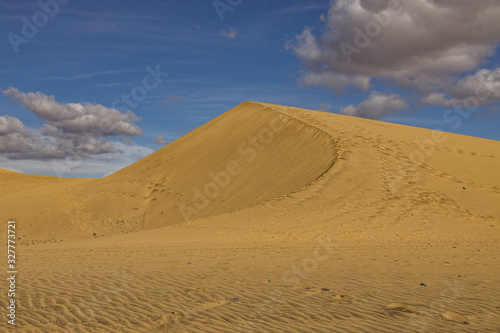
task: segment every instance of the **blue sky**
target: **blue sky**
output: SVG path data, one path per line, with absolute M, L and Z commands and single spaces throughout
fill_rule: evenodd
M 382 72 L 361 73 L 371 78 L 369 87 L 348 84 L 340 89 L 335 83 L 318 81 L 317 63 L 322 63 L 320 68 L 334 68 L 337 64 L 327 59 L 329 31 L 326 27 L 337 24 L 334 1 L 307 1 L 221 0 L 224 12 L 217 11 L 212 1 L 98 1 L 28 0 L 24 1 L 2 1 L 0 5 L 0 87 L 4 92 L 0 97 L 0 114 L 13 125 L 15 117 L 25 126 L 21 133 L 34 132 L 37 141 L 41 138 L 39 131 L 47 122 L 64 132 L 70 130 L 58 120 L 41 115 L 40 106 L 26 107 L 29 93 L 39 93 L 38 98 L 53 96 L 59 105 L 88 103 L 115 109 L 123 113 L 130 111 L 143 120 L 129 121 L 142 130 L 140 136 L 125 130 L 119 135 L 106 136 L 105 140 L 113 146 L 113 150 L 51 158 L 19 154 L 6 148 L 14 136 L 4 138 L 3 152 L 0 143 L 0 166 L 28 173 L 74 177 L 101 177 L 129 164 L 170 142 L 246 100 L 252 100 L 361 116 L 397 123 L 499 140 L 498 98 L 480 106 L 458 126 L 444 120 L 443 115 L 450 106 L 445 105 L 458 98 L 447 83 L 440 86 L 447 99 L 432 96 L 432 103 L 422 103 L 422 92 L 417 97 L 413 86 Z M 462 78 L 473 77 L 479 69 L 497 70 L 500 58 L 493 39 L 482 43 L 490 48 L 475 64 L 461 71 L 442 73 L 443 82 L 452 77 L 459 83 Z M 370 115 L 376 97 L 392 112 Z M 159 80 L 150 79 L 151 90 L 142 89 L 145 77 L 159 68 Z M 134 90 L 140 98 L 128 105 L 120 100 Z M 43 144 L 60 144 L 59 139 L 42 133 Z M 32 25 L 38 19 L 37 33 L 23 29 L 27 19 Z M 348 75 L 341 70 L 334 69 L 330 75 Z M 349 40 L 349 36 L 342 32 L 347 26 L 338 25 L 341 35 Z M 321 61 L 314 52 L 315 47 L 321 48 Z M 369 55 L 362 61 L 371 62 Z

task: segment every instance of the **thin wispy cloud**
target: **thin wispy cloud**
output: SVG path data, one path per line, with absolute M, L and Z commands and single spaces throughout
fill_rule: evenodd
M 162 104 L 170 104 L 176 101 L 179 101 L 183 99 L 183 97 L 181 96 L 172 96 L 168 97 L 162 100 Z
M 53 81 L 76 80 L 92 78 L 100 76 L 116 74 L 127 73 L 135 72 L 139 72 L 141 70 L 135 69 L 121 69 L 117 70 L 112 70 L 96 72 L 83 74 L 67 77 L 48 77 L 42 80 Z
M 302 13 L 305 11 L 313 11 L 318 10 L 316 11 L 328 9 L 329 5 L 328 3 L 310 3 L 308 4 L 301 4 L 284 7 L 280 9 L 273 12 L 273 14 L 287 14 L 298 13 Z
M 127 85 L 130 83 L 124 82 L 115 82 L 111 83 L 96 83 L 89 85 L 92 87 L 105 88 L 109 88 L 119 86 Z

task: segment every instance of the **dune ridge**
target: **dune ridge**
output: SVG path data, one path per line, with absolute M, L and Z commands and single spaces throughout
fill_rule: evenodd
M 318 177 L 334 164 L 335 156 L 335 144 L 326 133 L 286 115 L 281 116 L 270 108 L 261 104 L 248 102 L 241 105 L 145 158 L 118 172 L 102 179 L 72 180 L 43 177 L 46 181 L 43 192 L 31 191 L 36 200 L 46 207 L 52 202 L 54 209 L 63 208 L 58 212 L 58 219 L 68 221 L 82 230 L 65 233 L 74 237 L 91 237 L 95 233 L 109 236 L 118 232 L 135 231 L 175 224 L 236 209 L 285 194 L 307 184 Z M 46 215 L 40 214 L 37 218 L 40 228 L 34 233 L 50 235 L 54 211 Z M 26 193 L 21 193 L 17 196 L 9 193 L 11 211 L 19 211 L 19 204 L 25 204 Z M 269 165 L 265 173 L 255 177 L 255 172 L 243 172 L 243 168 L 264 169 L 264 163 Z M 288 153 L 292 148 L 304 156 L 300 160 Z M 230 139 L 226 141 L 224 137 L 226 129 L 233 129 Z M 54 198 L 46 193 L 60 193 L 64 192 L 63 198 Z M 215 194 L 212 199 L 205 193 L 204 186 L 209 186 L 208 194 Z M 288 173 L 284 178 L 281 172 L 283 168 L 288 168 Z M 213 179 L 224 173 L 219 179 L 224 188 Z M 261 135 L 260 140 L 249 142 L 253 137 Z M 254 193 L 247 193 L 244 187 L 250 187 Z M 308 157 L 316 157 L 313 164 Z M 14 214 L 7 210 L 4 214 Z M 17 219 L 23 219 L 22 213 Z M 232 174 L 227 172 L 228 166 Z M 74 198 L 78 198 L 76 205 Z
M 356 332 L 363 331 L 458 332 L 498 332 L 498 311 L 500 295 L 499 252 L 500 191 L 500 142 L 309 110 L 247 101 L 152 155 L 104 179 L 61 179 L 0 172 L 0 185 L 13 190 L 11 195 L 0 196 L 2 218 L 18 218 L 23 242 L 19 270 L 31 279 L 19 282 L 22 295 L 18 321 L 26 332 L 211 332 L 230 331 L 253 332 Z M 229 173 L 231 180 L 205 205 L 194 206 L 193 190 L 215 181 L 209 174 Z M 272 140 L 264 140 L 260 151 L 249 141 L 263 129 Z M 183 203 L 199 211 L 184 219 L 178 207 Z M 29 211 L 22 210 L 35 199 L 42 200 Z M 242 151 L 254 147 L 256 154 L 237 152 Z M 240 173 L 235 165 L 227 165 L 233 160 L 240 164 Z

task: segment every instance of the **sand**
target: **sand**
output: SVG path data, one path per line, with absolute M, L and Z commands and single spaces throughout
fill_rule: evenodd
M 21 332 L 442 332 L 500 332 L 499 230 L 500 212 L 500 142 L 315 111 L 247 101 L 147 157 L 103 179 L 70 179 L 25 175 L 0 169 L 0 221 L 16 220 L 17 229 L 17 298 L 16 327 Z M 1 331 L 10 329 L 4 314 Z M 0 304 L 5 310 L 9 298 L 2 296 Z M 5 279 L 1 290 L 9 289 Z M 5 226 L 0 237 L 7 238 Z

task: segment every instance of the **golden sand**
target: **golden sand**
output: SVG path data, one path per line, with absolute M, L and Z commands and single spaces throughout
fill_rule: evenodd
M 24 332 L 450 332 L 500 332 L 499 230 L 500 212 L 500 142 L 363 119 L 263 103 L 245 102 L 147 157 L 103 179 L 71 179 L 26 175 L 0 169 L 0 221 L 16 220 L 17 232 L 17 330 Z M 6 310 L 8 298 L 0 297 L 0 306 Z M 5 315 L 0 331 L 8 331 Z M 6 226 L 0 235 L 6 240 Z M 9 289 L 6 281 L 1 290 Z

